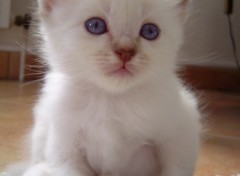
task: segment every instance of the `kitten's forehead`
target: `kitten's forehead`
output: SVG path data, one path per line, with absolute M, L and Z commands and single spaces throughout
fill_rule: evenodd
M 143 9 L 142 2 L 135 4 L 130 0 L 131 1 L 126 0 L 116 1 L 111 0 L 109 8 L 108 21 L 111 29 L 113 29 L 113 31 L 111 32 L 118 34 L 118 35 L 122 34 L 128 36 L 133 36 L 134 32 L 134 29 L 139 27 L 140 24 L 141 26 L 142 19 L 144 15 L 143 12 L 144 11 Z M 141 1 L 143 0 L 138 0 Z
M 106 14 L 107 12 L 109 16 L 113 18 L 117 18 L 118 19 L 117 21 L 121 23 L 122 22 L 126 22 L 127 20 L 131 21 L 136 20 L 138 20 L 138 18 L 142 18 L 148 15 L 149 11 L 150 12 L 156 8 L 156 5 L 160 3 L 156 0 L 116 0 L 103 0 L 106 2 L 104 3 Z
M 180 0 L 102 0 L 101 2 L 102 6 L 106 12 L 112 12 L 112 14 L 118 13 L 117 18 L 120 15 L 127 17 L 130 17 L 138 14 L 139 15 L 140 15 L 140 11 L 142 16 L 147 16 L 153 12 L 154 11 L 155 13 L 157 9 L 159 10 L 174 6 L 179 3 Z
M 154 11 L 156 11 L 155 9 L 160 6 L 159 0 L 137 0 L 139 1 L 133 0 L 103 0 L 102 8 L 108 21 L 108 24 L 113 35 L 124 35 L 130 37 L 137 37 L 140 26 L 149 18 Z

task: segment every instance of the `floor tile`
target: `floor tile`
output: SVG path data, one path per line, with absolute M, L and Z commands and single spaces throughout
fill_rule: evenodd
M 203 145 L 198 162 L 198 163 L 195 176 L 239 176 L 236 174 L 240 174 L 240 139 L 225 138 L 221 137 L 207 136 L 204 141 Z

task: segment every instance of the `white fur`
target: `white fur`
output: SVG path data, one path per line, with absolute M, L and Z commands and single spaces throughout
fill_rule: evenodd
M 66 1 L 60 0 L 45 0 L 51 5 L 51 9 L 44 9 L 44 0 L 38 0 L 41 6 L 40 16 L 41 24 L 40 32 L 44 41 L 43 49 L 45 57 L 51 68 L 46 78 L 46 82 L 34 111 L 35 115 L 35 124 L 32 134 L 32 151 L 31 164 L 23 176 L 136 176 L 192 176 L 199 148 L 200 132 L 199 114 L 196 101 L 192 94 L 182 86 L 175 73 L 177 53 L 183 38 L 183 20 L 181 15 L 184 8 L 180 5 L 180 0 L 70 0 Z M 123 47 L 127 45 L 137 48 L 137 55 L 129 62 L 134 76 L 106 75 L 106 71 L 120 63 L 113 51 L 115 47 Z M 95 36 L 87 32 L 84 27 L 84 22 L 88 19 L 97 16 L 105 19 L 111 32 L 111 38 L 108 33 L 99 36 Z M 138 36 L 142 25 L 147 22 L 156 23 L 161 29 L 161 34 L 158 40 L 148 41 Z

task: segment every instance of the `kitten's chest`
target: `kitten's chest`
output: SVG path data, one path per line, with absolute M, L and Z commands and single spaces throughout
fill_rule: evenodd
M 132 100 L 129 96 L 128 99 L 111 99 L 111 101 L 103 96 L 98 95 L 88 102 L 87 106 L 81 106 L 84 108 L 78 108 L 77 118 L 74 118 L 80 123 L 75 123 L 78 129 L 83 129 L 83 135 L 79 139 L 85 153 L 86 159 L 93 170 L 100 175 L 136 176 L 155 176 L 152 172 L 157 170 L 158 160 L 154 147 L 152 144 L 153 136 L 156 136 L 155 131 L 158 123 L 156 121 L 156 110 L 154 110 L 152 104 L 143 104 L 143 102 Z
M 86 133 L 85 144 L 85 148 L 87 159 L 90 165 L 95 171 L 99 173 L 103 173 L 111 171 L 113 169 L 117 169 L 118 167 L 122 167 L 121 164 L 124 161 L 128 160 L 129 156 L 136 147 L 137 144 L 133 142 L 130 145 L 130 142 L 127 138 L 126 134 L 121 133 L 121 132 L 119 128 L 116 124 L 109 122 L 104 122 L 93 126 L 89 127 Z
M 153 145 L 151 145 L 147 139 L 136 133 L 136 131 L 130 131 L 134 129 L 127 129 L 114 123 L 109 122 L 105 122 L 89 129 L 87 133 L 85 144 L 86 157 L 89 164 L 97 174 L 109 174 L 113 175 L 116 174 L 120 176 L 154 176 L 158 169 L 158 159 L 156 151 Z

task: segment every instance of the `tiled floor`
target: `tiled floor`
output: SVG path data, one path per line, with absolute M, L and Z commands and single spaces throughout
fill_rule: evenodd
M 203 121 L 207 130 L 203 137 L 203 143 L 198 162 L 195 176 L 240 176 L 240 93 L 232 93 L 212 92 L 208 91 L 206 92 L 201 92 L 201 98 L 205 107 L 205 117 Z M 40 85 L 38 84 L 21 84 L 14 82 L 0 82 L 0 171 L 4 170 L 5 166 L 23 157 L 19 149 L 22 139 L 26 138 L 25 135 L 30 128 L 32 123 L 31 116 L 31 109 L 37 96 Z
M 195 176 L 240 176 L 240 92 L 224 92 L 204 91 L 206 92 L 201 92 L 203 101 L 206 107 L 205 110 L 206 114 L 204 119 L 204 123 L 206 127 L 206 132 L 203 138 L 203 146 L 200 155 Z

